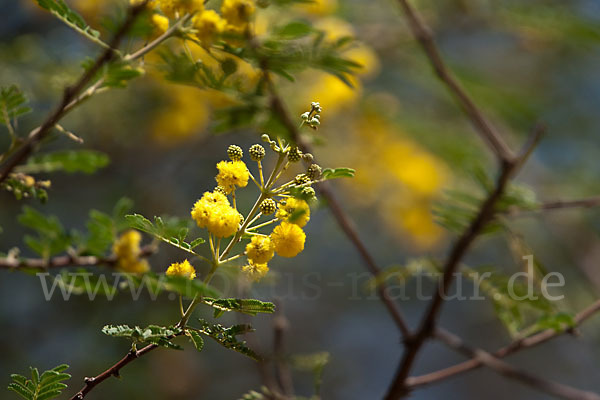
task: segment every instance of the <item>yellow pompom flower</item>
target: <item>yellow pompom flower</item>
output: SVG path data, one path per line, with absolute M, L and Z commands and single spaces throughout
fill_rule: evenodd
M 186 277 L 191 280 L 196 277 L 196 272 L 194 268 L 187 259 L 180 263 L 172 263 L 168 268 L 166 272 L 166 276 L 179 276 Z
M 294 198 L 289 198 L 284 201 L 281 201 L 278 206 L 278 210 L 276 214 L 276 218 L 298 225 L 300 227 L 304 227 L 310 219 L 310 210 L 309 206 L 306 201 L 300 199 Z
M 229 24 L 235 27 L 245 27 L 250 20 L 255 11 L 255 6 L 253 0 L 224 0 L 221 7 L 222 14 Z
M 169 19 L 166 17 L 162 15 L 158 14 L 154 13 L 151 18 L 151 22 L 154 28 L 154 32 L 153 33 L 158 36 L 164 33 L 168 30 L 169 26 Z
M 140 232 L 133 230 L 129 230 L 124 233 L 117 239 L 113 245 L 113 251 L 118 259 L 137 259 L 141 251 L 140 247 L 140 243 L 142 238 Z
M 141 253 L 140 243 L 142 238 L 140 232 L 133 230 L 128 230 L 119 237 L 115 242 L 112 249 L 117 258 L 117 269 L 124 272 L 133 273 L 144 273 L 150 270 L 149 263 L 145 260 L 140 260 L 139 257 Z
M 158 4 L 162 12 L 169 17 L 173 18 L 177 15 L 182 16 L 187 13 L 202 12 L 204 9 L 204 0 L 158 0 Z
M 242 271 L 251 279 L 255 281 L 258 281 L 264 277 L 267 273 L 269 269 L 266 263 L 262 264 L 255 264 L 251 262 L 249 264 L 242 267 Z
M 275 248 L 275 252 L 280 256 L 289 258 L 294 257 L 303 250 L 306 237 L 305 233 L 298 225 L 284 221 L 274 229 L 270 236 Z
M 226 21 L 218 14 L 213 10 L 208 10 L 196 15 L 192 20 L 194 27 L 197 31 L 196 34 L 197 38 L 201 41 L 204 46 L 208 46 L 213 42 L 217 35 L 223 32 L 226 26 Z
M 212 211 L 207 226 L 207 230 L 215 236 L 220 238 L 232 236 L 239 228 L 241 217 L 240 213 L 229 205 L 217 205 Z
M 269 237 L 261 236 L 256 235 L 252 237 L 251 241 L 247 244 L 246 249 L 246 254 L 250 262 L 257 264 L 262 264 L 266 263 L 273 258 L 275 249 L 274 245 Z
M 242 161 L 221 161 L 216 165 L 219 172 L 216 178 L 218 185 L 224 188 L 227 193 L 231 193 L 235 188 L 235 186 L 242 187 L 248 186 L 247 185 L 249 177 L 249 172 L 246 164 Z
M 229 206 L 230 204 L 226 196 L 221 193 L 214 191 L 216 192 L 205 192 L 201 198 L 194 205 L 191 212 L 191 216 L 200 228 L 204 228 L 208 226 L 211 215 L 215 213 L 214 209 L 218 206 Z

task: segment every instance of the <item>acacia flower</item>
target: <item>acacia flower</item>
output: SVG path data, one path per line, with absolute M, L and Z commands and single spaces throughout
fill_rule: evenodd
M 201 229 L 207 227 L 211 216 L 217 211 L 213 210 L 218 206 L 229 206 L 230 204 L 226 196 L 219 191 L 215 190 L 214 192 L 205 192 L 201 198 L 194 205 L 191 212 L 191 216 L 196 222 Z
M 196 277 L 196 272 L 194 268 L 187 259 L 180 263 L 172 263 L 168 268 L 166 272 L 166 276 L 179 276 L 186 277 L 191 280 Z
M 242 271 L 251 279 L 255 281 L 259 281 L 261 279 L 266 275 L 269 270 L 267 264 L 255 264 L 249 261 L 249 264 L 242 267 Z
M 257 264 L 265 264 L 273 258 L 275 249 L 274 245 L 269 237 L 261 236 L 256 235 L 252 237 L 251 241 L 247 244 L 246 249 L 246 254 L 250 262 Z
M 236 28 L 244 28 L 251 18 L 255 11 L 255 6 L 253 0 L 224 0 L 221 7 L 222 14 L 229 24 Z
M 176 16 L 176 14 L 182 15 L 187 13 L 202 12 L 204 9 L 204 0 L 158 0 L 158 5 L 163 13 L 169 17 L 172 18 Z
M 310 210 L 309 206 L 306 201 L 292 197 L 280 202 L 279 205 L 278 210 L 276 214 L 276 218 L 298 225 L 300 227 L 304 227 L 310 219 Z
M 241 187 L 247 186 L 249 176 L 249 172 L 246 165 L 243 161 L 222 161 L 217 164 L 217 169 L 220 171 L 216 177 L 216 180 L 219 186 L 223 187 L 226 192 L 230 193 L 234 190 L 236 186 Z
M 140 243 L 142 238 L 140 233 L 134 230 L 128 230 L 117 239 L 113 245 L 113 252 L 117 258 L 117 269 L 124 272 L 133 273 L 144 273 L 149 271 L 150 269 L 148 262 L 139 258 L 141 253 Z
M 197 38 L 201 41 L 204 46 L 209 46 L 220 33 L 225 29 L 226 21 L 218 14 L 213 10 L 208 10 L 196 15 L 192 20 L 194 28 L 197 30 L 196 34 Z
M 238 229 L 241 221 L 240 213 L 235 209 L 228 205 L 217 205 L 210 214 L 207 226 L 207 230 L 215 236 L 220 238 L 232 236 Z
M 166 17 L 162 15 L 156 13 L 154 14 L 153 14 L 151 18 L 151 22 L 154 28 L 154 33 L 157 37 L 158 36 L 162 34 L 168 30 L 169 26 L 169 19 Z
M 281 224 L 274 228 L 274 229 L 270 236 L 271 239 L 274 244 L 276 253 L 281 256 L 290 258 L 295 256 L 303 250 L 306 236 L 303 230 L 296 224 L 283 221 Z

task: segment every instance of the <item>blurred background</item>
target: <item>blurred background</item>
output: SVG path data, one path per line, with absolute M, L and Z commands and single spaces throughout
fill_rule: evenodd
M 435 223 L 432 210 L 450 188 L 476 192 L 472 173 L 481 166 L 493 176 L 495 163 L 452 98 L 436 78 L 408 30 L 403 16 L 394 1 L 320 0 L 311 5 L 293 6 L 294 16 L 310 21 L 331 39 L 354 34 L 360 42 L 348 51 L 347 57 L 363 65 L 350 87 L 332 75 L 311 70 L 303 71 L 295 82 L 280 81 L 282 95 L 295 116 L 307 110 L 311 101 L 320 101 L 323 111 L 316 157 L 324 167 L 353 167 L 357 177 L 333 183 L 337 195 L 381 267 L 404 265 L 416 256 L 443 258 L 454 236 Z M 600 2 L 593 0 L 553 1 L 421 0 L 412 2 L 433 29 L 446 61 L 514 149 L 521 144 L 538 121 L 547 124 L 548 132 L 517 180 L 542 200 L 582 198 L 600 193 L 600 135 Z M 63 125 L 85 139 L 84 147 L 108 153 L 111 164 L 94 175 L 53 174 L 48 204 L 30 200 L 19 202 L 9 193 L 0 191 L 1 251 L 20 246 L 26 230 L 15 221 L 23 204 L 59 217 L 66 227 L 83 229 L 90 209 L 109 212 L 121 196 L 134 200 L 134 211 L 149 216 L 167 214 L 186 218 L 195 199 L 214 186 L 215 165 L 232 142 L 246 149 L 261 137 L 256 129 L 215 133 L 220 110 L 236 102 L 232 95 L 165 82 L 149 57 L 147 73 L 124 90 L 116 89 L 96 96 L 67 117 Z M 266 301 L 276 301 L 290 324 L 285 337 L 288 354 L 330 353 L 331 359 L 324 371 L 322 393 L 324 399 L 378 399 L 384 394 L 401 355 L 400 335 L 384 307 L 367 287 L 368 277 L 355 251 L 324 206 L 312 211 L 305 251 L 292 260 L 275 259 L 268 279 L 252 287 L 250 295 Z M 98 374 L 128 351 L 129 343 L 100 334 L 103 324 L 175 323 L 177 304 L 166 296 L 134 302 L 124 293 L 111 302 L 77 297 L 66 302 L 57 297 L 46 303 L 37 277 L 0 270 L 0 386 L 8 385 L 10 372 L 24 373 L 30 365 L 47 369 L 63 362 L 71 365 L 70 395 L 80 388 L 83 377 Z M 29 0 L 0 0 L 0 86 L 19 84 L 35 110 L 20 121 L 19 131 L 29 132 L 59 100 L 62 89 L 79 75 L 81 62 L 99 50 Z M 254 362 L 207 341 L 204 352 L 156 351 L 122 370 L 122 380 L 110 379 L 88 398 L 235 399 L 262 384 Z M 600 213 L 594 209 L 561 211 L 514 220 L 509 223 L 548 271 L 561 272 L 567 279 L 559 309 L 573 312 L 591 303 L 600 293 Z M 600 322 L 593 320 L 583 326 L 580 337 L 567 336 L 509 358 L 518 366 L 576 387 L 599 392 Z M 477 370 L 413 392 L 412 399 L 543 399 L 547 396 L 485 370 Z M 490 301 L 448 301 L 441 318 L 442 325 L 475 345 L 492 351 L 511 340 Z M 465 261 L 472 266 L 488 265 L 511 272 L 524 268 L 511 254 L 511 244 L 502 235 L 481 239 Z M 461 361 L 462 357 L 433 342 L 421 354 L 413 373 L 425 373 Z M 67 2 L 102 32 L 105 18 L 119 1 L 73 0 Z M 269 353 L 273 345 L 273 315 L 253 318 L 257 331 L 247 340 L 261 352 Z M 416 285 L 409 283 L 400 307 L 415 325 L 426 305 L 414 297 Z M 153 271 L 160 272 L 182 255 L 164 245 L 150 260 Z M 308 396 L 312 393 L 312 374 L 294 371 L 295 393 Z M 258 10 L 256 28 L 259 33 L 273 22 L 268 10 Z M 242 65 L 236 73 L 250 84 L 259 73 L 252 65 Z M 47 144 L 48 149 L 81 146 L 62 138 Z M 223 321 L 236 323 L 234 316 L 225 315 Z M 11 398 L 12 393 L 0 391 L 0 398 Z M 465 280 L 463 289 L 470 294 L 472 287 Z M 240 200 L 250 207 L 251 195 Z M 9 143 L 2 131 L 0 145 Z M 425 280 L 425 292 L 434 287 Z M 233 296 L 237 288 L 226 284 Z

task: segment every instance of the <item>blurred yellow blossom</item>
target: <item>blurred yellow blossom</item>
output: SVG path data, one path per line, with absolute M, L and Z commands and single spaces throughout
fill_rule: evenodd
M 195 15 L 192 21 L 194 27 L 197 31 L 196 34 L 197 38 L 201 41 L 204 46 L 209 46 L 215 39 L 225 28 L 226 22 L 218 13 L 213 10 L 207 10 L 199 14 Z
M 303 3 L 296 5 L 298 9 L 312 15 L 321 16 L 328 15 L 336 11 L 338 7 L 338 0 L 314 0 L 307 3 Z
M 172 263 L 168 268 L 166 272 L 166 276 L 178 276 L 185 277 L 191 280 L 196 277 L 196 273 L 195 268 L 191 265 L 187 259 L 180 263 Z
M 221 12 L 223 16 L 232 27 L 243 29 L 248 24 L 255 11 L 254 0 L 223 0 L 221 8 Z
M 154 28 L 154 35 L 158 36 L 162 34 L 168 30 L 169 26 L 169 19 L 162 15 L 155 13 L 154 13 L 151 18 L 151 22 Z
M 121 235 L 115 242 L 112 249 L 117 259 L 117 269 L 124 272 L 133 273 L 144 273 L 150 271 L 149 263 L 145 260 L 140 259 L 141 250 L 140 245 L 142 237 L 138 231 L 132 230 L 128 230 Z
M 255 264 L 249 261 L 249 264 L 242 267 L 242 271 L 251 279 L 255 281 L 259 281 L 261 279 L 266 275 L 269 270 L 267 264 Z

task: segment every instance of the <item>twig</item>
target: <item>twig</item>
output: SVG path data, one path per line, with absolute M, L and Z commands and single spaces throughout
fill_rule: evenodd
M 525 371 L 513 367 L 509 364 L 480 349 L 475 348 L 471 348 L 464 343 L 460 338 L 453 334 L 448 332 L 438 330 L 435 333 L 435 337 L 450 347 L 469 357 L 473 358 L 494 371 L 504 376 L 521 382 L 538 390 L 560 398 L 571 400 L 600 400 L 600 396 L 594 393 L 580 390 L 569 386 L 544 379 Z
M 480 360 L 476 359 L 472 359 L 447 368 L 427 374 L 419 376 L 411 377 L 406 380 L 406 386 L 410 389 L 440 381 L 473 369 L 480 367 L 482 364 Z M 517 340 L 502 348 L 492 353 L 495 358 L 502 358 L 524 349 L 537 346 L 565 333 L 573 331 L 571 327 L 560 331 L 552 329 L 545 330 L 529 337 Z M 600 299 L 583 310 L 574 317 L 575 326 L 578 326 L 593 316 L 600 311 Z
M 107 257 L 83 256 L 69 255 L 56 256 L 48 259 L 38 258 L 28 258 L 6 257 L 0 258 L 0 269 L 7 269 L 11 270 L 24 269 L 36 269 L 45 270 L 70 266 L 78 266 L 82 267 L 102 265 L 114 266 L 118 260 L 116 256 L 112 255 Z M 140 257 L 146 257 L 152 254 L 156 251 L 156 246 L 152 245 L 142 247 Z
M 600 207 L 600 196 L 593 196 L 587 198 L 572 200 L 558 200 L 543 202 L 538 205 L 534 208 L 509 208 L 505 215 L 512 218 L 517 217 L 524 217 L 536 214 L 541 212 L 562 210 L 578 208 L 585 208 L 583 209 Z
M 326 200 L 326 203 L 336 220 L 341 229 L 357 250 L 367 270 L 374 276 L 378 276 L 382 272 L 360 237 L 356 228 L 352 220 L 346 214 L 335 196 L 328 183 L 323 182 L 318 185 L 319 194 Z M 277 92 L 268 74 L 268 66 L 264 63 L 263 70 L 270 95 L 271 109 L 279 118 L 290 134 L 292 138 L 303 152 L 312 153 L 312 149 L 309 143 L 301 136 L 296 124 L 292 121 L 284 104 Z M 377 292 L 404 338 L 410 337 L 410 331 L 404 317 L 398 307 L 389 296 L 385 285 L 378 285 Z
M 108 48 L 99 56 L 91 67 L 87 69 L 74 85 L 65 89 L 60 103 L 39 128 L 32 134 L 28 138 L 0 170 L 0 184 L 6 179 L 16 166 L 24 162 L 32 153 L 36 144 L 42 140 L 60 120 L 66 113 L 65 109 L 84 89 L 89 82 L 93 79 L 102 66 L 110 62 L 115 57 L 117 48 L 122 39 L 132 26 L 134 21 L 137 17 L 145 8 L 147 0 L 139 4 L 130 8 L 128 17 L 112 39 Z
M 412 7 L 407 0 L 399 0 L 400 5 L 404 12 L 408 20 L 411 32 L 415 38 L 420 44 L 436 74 L 458 101 L 474 126 L 479 134 L 490 147 L 499 159 L 504 162 L 513 160 L 514 157 L 509 147 L 496 130 L 473 101 L 452 73 L 447 67 L 443 60 L 436 44 L 430 30 L 422 20 L 421 16 Z
M 273 321 L 274 336 L 273 347 L 273 351 L 275 370 L 275 374 L 278 384 L 281 388 L 283 393 L 286 397 L 293 398 L 294 391 L 292 378 L 290 370 L 285 358 L 285 344 L 284 337 L 289 328 L 289 323 L 283 312 L 281 302 L 277 306 L 278 311 Z

